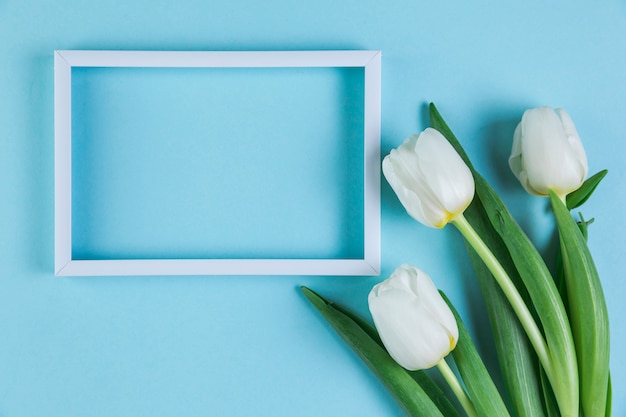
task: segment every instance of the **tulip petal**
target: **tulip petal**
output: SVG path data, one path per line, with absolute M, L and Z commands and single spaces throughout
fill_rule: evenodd
M 559 108 L 554 110 L 561 120 L 563 129 L 566 135 L 569 146 L 569 149 L 572 153 L 572 161 L 578 162 L 577 170 L 580 174 L 582 181 L 588 175 L 588 164 L 586 154 L 578 133 L 572 120 L 568 113 L 564 110 Z
M 383 343 L 391 355 L 400 365 L 409 370 L 426 369 L 434 366 L 455 347 L 458 336 L 456 321 L 428 275 L 414 266 L 404 264 L 398 267 L 390 277 L 373 288 L 368 297 L 369 308 Z
M 463 161 L 440 133 L 430 128 L 418 135 L 413 135 L 406 139 L 402 145 L 392 151 L 384 159 L 382 165 L 384 175 L 408 213 L 412 217 L 426 226 L 440 228 L 444 226 L 455 216 L 462 212 L 470 203 L 474 194 L 474 186 L 471 173 L 465 165 Z
M 586 178 L 588 169 L 586 155 L 576 129 L 569 115 L 562 109 L 554 110 L 545 106 L 527 110 L 524 114 L 514 133 L 512 149 L 509 164 L 513 173 L 528 192 L 535 195 L 547 196 L 549 188 L 561 195 L 565 195 L 578 188 Z
M 557 163 L 563 152 L 562 144 L 567 139 L 562 130 L 562 126 L 558 117 L 550 108 L 541 107 L 526 111 L 522 118 L 522 161 L 524 170 L 528 176 L 528 182 L 542 195 L 547 195 L 549 187 L 553 187 L 557 177 L 561 176 L 561 164 Z
M 429 174 L 423 176 L 435 200 L 452 216 L 456 215 L 464 211 L 471 202 L 474 195 L 474 183 L 471 173 L 456 151 L 438 131 L 428 127 L 420 136 L 415 147 L 415 152 L 418 156 L 420 170 Z
M 509 158 L 509 165 L 511 170 L 526 191 L 533 195 L 541 196 L 541 193 L 533 188 L 529 181 L 527 172 L 524 168 L 522 161 L 522 123 L 520 122 L 517 126 L 514 132 L 511 155 Z
M 404 143 L 397 148 L 392 150 L 384 159 L 382 164 L 383 174 L 405 208 L 410 216 L 422 223 L 430 222 L 426 215 L 423 207 L 422 200 L 418 194 L 416 188 L 420 186 L 423 181 L 419 172 L 415 169 L 418 165 L 417 157 L 414 152 L 415 144 L 418 138 L 416 134 L 405 139 Z
M 383 173 L 388 182 L 409 215 L 422 224 L 429 224 L 431 219 L 427 218 L 422 201 L 413 188 L 408 187 L 407 184 L 416 184 L 408 170 L 406 164 L 401 161 L 393 151 L 383 159 L 382 167 Z
M 426 308 L 430 313 L 432 317 L 436 317 L 440 325 L 447 331 L 448 339 L 451 343 L 450 350 L 453 350 L 459 337 L 457 322 L 453 314 L 448 305 L 439 295 L 439 292 L 433 283 L 431 279 L 422 272 L 418 270 L 417 289 L 417 293 L 422 295 L 420 298 Z M 428 293 L 428 296 L 423 296 Z
M 370 310 L 376 327 L 383 342 L 390 354 L 400 365 L 409 370 L 428 369 L 437 364 L 450 350 L 450 343 L 448 335 L 448 330 L 439 323 L 439 318 L 431 313 L 421 301 L 405 291 L 393 288 L 383 288 L 377 287 L 369 299 Z
M 420 159 L 415 151 L 418 135 L 412 135 L 404 141 L 402 145 L 392 151 L 383 161 L 383 173 L 410 216 L 422 223 L 434 227 L 442 227 L 438 225 L 449 215 L 442 208 L 426 181 L 426 176 L 420 166 Z

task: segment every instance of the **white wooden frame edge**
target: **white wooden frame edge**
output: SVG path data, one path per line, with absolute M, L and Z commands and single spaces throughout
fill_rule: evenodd
M 378 275 L 380 271 L 380 154 L 381 52 L 365 50 L 327 51 L 256 51 L 252 52 L 176 51 L 121 51 L 57 50 L 54 54 L 55 128 L 55 276 L 133 275 Z M 362 259 L 162 259 L 118 260 L 72 260 L 72 192 L 71 71 L 73 67 L 190 67 L 201 68 L 342 67 L 364 67 L 364 255 Z

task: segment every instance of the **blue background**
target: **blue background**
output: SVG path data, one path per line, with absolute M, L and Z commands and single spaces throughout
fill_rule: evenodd
M 524 109 L 540 105 L 565 107 L 573 118 L 586 147 L 592 173 L 607 167 L 610 173 L 583 211 L 586 217 L 595 217 L 589 242 L 604 284 L 611 319 L 614 416 L 626 416 L 626 364 L 620 355 L 626 342 L 624 232 L 626 121 L 626 4 L 623 0 L 589 1 L 446 1 L 441 3 L 394 0 L 384 2 L 319 0 L 315 2 L 234 0 L 229 2 L 104 0 L 30 1 L 0 0 L 0 307 L 0 417 L 33 416 L 402 416 L 401 411 L 372 374 L 311 308 L 299 293 L 299 285 L 306 285 L 366 316 L 366 293 L 401 263 L 411 262 L 428 272 L 459 308 L 484 356 L 493 362 L 484 312 L 460 237 L 454 229 L 430 230 L 408 218 L 387 185 L 382 186 L 382 276 L 376 277 L 134 277 L 54 278 L 53 273 L 53 49 L 233 50 L 374 49 L 383 50 L 382 148 L 385 153 L 428 124 L 424 104 L 433 100 L 465 146 L 475 164 L 500 193 L 547 259 L 554 257 L 554 228 L 545 200 L 526 196 L 506 165 L 513 130 Z
M 363 258 L 363 120 L 364 70 L 359 68 L 199 69 L 78 68 L 73 70 L 72 105 L 73 252 L 75 259 L 191 258 Z

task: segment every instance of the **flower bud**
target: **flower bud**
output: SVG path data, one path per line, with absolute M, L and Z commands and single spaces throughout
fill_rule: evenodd
M 473 199 L 475 187 L 473 178 L 470 170 L 449 142 L 436 129 L 428 128 L 419 135 L 413 135 L 406 139 L 404 143 L 384 158 L 382 166 L 384 175 L 406 210 L 413 218 L 427 226 L 437 228 L 443 227 L 457 215 L 463 212 L 469 205 Z
M 427 369 L 433 367 L 455 347 L 458 339 L 458 327 L 454 316 L 427 274 L 412 265 L 402 265 L 386 280 L 376 285 L 371 291 L 368 298 L 369 308 L 382 341 L 390 355 L 398 364 L 409 370 Z
M 548 196 L 548 190 L 552 190 L 558 195 L 562 197 L 579 188 L 586 178 L 588 171 L 587 158 L 582 144 L 573 122 L 565 110 L 546 107 L 539 107 L 525 111 L 521 121 L 515 129 L 511 154 L 509 161 L 510 168 L 525 189 L 533 195 Z

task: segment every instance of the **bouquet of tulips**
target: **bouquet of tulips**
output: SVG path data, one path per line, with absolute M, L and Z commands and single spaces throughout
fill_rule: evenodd
M 413 135 L 384 158 L 382 166 L 385 177 L 410 216 L 428 227 L 442 228 L 449 223 L 458 229 L 465 241 L 478 283 L 485 301 L 507 395 L 505 401 L 486 369 L 459 315 L 444 294 L 438 291 L 428 275 L 414 266 L 402 265 L 390 277 L 373 288 L 367 298 L 375 327 L 339 305 L 328 301 L 306 287 L 301 288 L 308 299 L 381 380 L 408 416 L 457 417 L 463 411 L 469 416 L 494 417 L 608 417 L 611 413 L 611 387 L 609 369 L 609 327 L 607 309 L 600 280 L 586 242 L 588 222 L 581 217 L 577 222 L 570 212 L 588 199 L 606 173 L 602 171 L 588 178 L 586 155 L 572 120 L 564 110 L 543 107 L 527 110 L 515 131 L 509 165 L 528 193 L 549 198 L 559 235 L 560 248 L 556 271 L 551 273 L 542 257 L 511 215 L 498 195 L 475 169 L 435 106 L 430 104 L 431 126 L 419 135 Z M 441 389 L 424 370 L 436 366 L 463 409 L 457 410 Z M 453 360 L 458 372 L 453 371 L 448 362 Z

